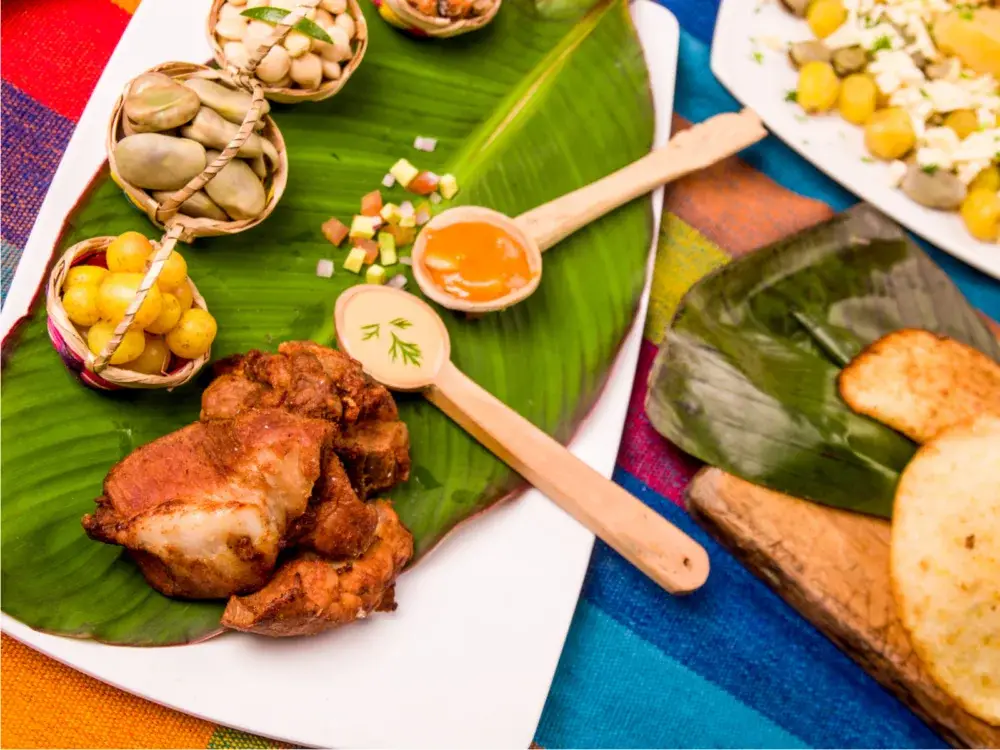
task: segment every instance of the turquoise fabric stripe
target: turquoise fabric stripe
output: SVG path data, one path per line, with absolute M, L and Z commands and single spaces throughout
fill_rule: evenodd
M 735 111 L 741 106 L 714 77 L 710 70 L 710 46 L 682 28 L 675 105 L 676 112 L 687 120 L 697 122 L 723 111 Z M 836 210 L 842 210 L 857 202 L 858 198 L 837 184 L 773 136 L 743 153 L 747 162 L 785 187 L 802 195 L 824 202 Z M 948 274 L 974 305 L 995 320 L 1000 321 L 1000 283 L 942 251 L 918 239 L 919 243 Z M 668 7 L 688 4 L 674 1 L 663 3 Z
M 659 649 L 585 600 L 580 601 L 559 669 L 559 679 L 553 684 L 535 740 L 544 747 L 805 747 L 804 743 L 730 694 L 663 653 Z

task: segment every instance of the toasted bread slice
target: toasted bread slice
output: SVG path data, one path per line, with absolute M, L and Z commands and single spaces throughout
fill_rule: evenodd
M 903 472 L 896 494 L 891 539 L 891 579 L 902 622 L 917 653 L 935 682 L 969 712 L 994 725 L 1000 725 L 1000 418 L 987 414 L 948 430 L 921 448 Z
M 904 329 L 889 334 L 870 345 L 845 367 L 838 378 L 840 395 L 853 410 L 882 422 L 923 445 L 947 428 L 964 422 L 981 413 L 1000 414 L 1000 365 L 981 352 L 957 341 L 922 330 Z

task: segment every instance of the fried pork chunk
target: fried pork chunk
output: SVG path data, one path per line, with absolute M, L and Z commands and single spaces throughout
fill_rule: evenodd
M 343 353 L 308 341 L 281 343 L 277 354 L 264 353 L 256 350 L 231 358 L 217 366 L 218 376 L 203 393 L 201 420 L 229 418 L 248 408 L 281 407 L 300 415 L 327 419 L 343 425 L 365 420 L 394 421 L 399 418 L 395 403 L 387 390 L 366 376 L 359 363 Z
M 398 420 L 398 410 L 389 392 L 364 374 L 359 363 L 342 353 L 311 342 L 284 342 L 276 355 L 255 351 L 230 359 L 217 368 L 218 376 L 203 393 L 201 420 L 227 419 L 250 408 L 279 407 L 303 416 L 318 417 L 335 422 L 342 428 L 335 438 L 334 447 L 344 464 L 352 484 L 362 500 L 408 479 L 410 466 L 408 433 L 404 424 Z
M 150 584 L 164 595 L 189 598 L 219 598 L 255 590 L 268 581 L 289 525 L 305 513 L 336 429 L 330 423 L 293 414 L 279 408 L 247 411 L 230 420 L 210 423 L 195 423 L 138 448 L 112 468 L 104 481 L 104 494 L 97 499 L 98 509 L 81 520 L 87 534 L 95 540 L 128 547 Z
M 374 501 L 378 517 L 375 540 L 361 556 L 355 559 L 334 562 L 310 552 L 302 552 L 283 564 L 268 584 L 254 594 L 229 599 L 221 624 L 227 628 L 271 636 L 311 635 L 365 617 L 373 611 L 394 609 L 394 581 L 413 553 L 412 535 L 405 529 L 388 501 Z
M 287 545 L 312 550 L 324 556 L 334 559 L 346 559 L 356 557 L 365 551 L 373 542 L 378 519 L 374 503 L 364 503 L 355 492 L 339 459 L 331 449 L 325 458 L 322 474 L 314 490 L 312 501 L 304 514 L 295 521 L 289 531 Z

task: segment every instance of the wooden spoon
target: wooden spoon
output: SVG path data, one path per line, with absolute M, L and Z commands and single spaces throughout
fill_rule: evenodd
M 384 286 L 358 285 L 344 292 L 337 300 L 335 314 L 337 336 L 341 349 L 362 363 L 366 373 L 393 390 L 418 391 L 558 505 L 670 593 L 689 593 L 704 584 L 710 570 L 706 551 L 689 536 L 613 482 L 599 474 L 564 447 L 460 372 L 450 360 L 450 338 L 442 319 L 427 303 L 407 292 Z
M 747 108 L 739 113 L 726 113 L 715 116 L 676 135 L 663 147 L 604 178 L 533 209 L 513 219 L 492 209 L 474 206 L 459 206 L 440 213 L 427 223 L 417 238 L 412 251 L 414 277 L 425 295 L 443 307 L 469 313 L 483 313 L 506 308 L 530 296 L 541 282 L 542 253 L 572 233 L 614 209 L 660 186 L 715 163 L 764 138 L 767 134 L 757 114 Z M 482 302 L 473 302 L 452 296 L 437 285 L 424 265 L 427 231 L 462 222 L 487 222 L 500 227 L 518 239 L 527 252 L 532 277 L 529 283 L 498 299 Z

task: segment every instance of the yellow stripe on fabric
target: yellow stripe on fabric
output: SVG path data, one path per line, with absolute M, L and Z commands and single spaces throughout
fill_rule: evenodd
M 213 734 L 208 743 L 207 748 L 235 748 L 253 750 L 275 748 L 287 748 L 292 746 L 284 744 L 238 730 L 220 726 Z
M 141 0 L 109 0 L 115 5 L 121 8 L 130 14 L 134 14 L 139 5 Z
M 87 676 L 53 660 L 4 635 L 0 655 L 0 680 L 2 684 L 2 700 L 0 704 L 0 746 L 7 748 L 113 748 L 130 747 L 153 748 L 205 748 L 215 729 L 215 725 L 144 700 Z
M 659 345 L 681 299 L 691 286 L 704 276 L 728 262 L 731 257 L 691 226 L 675 215 L 665 212 L 662 219 L 654 270 L 649 308 L 644 331 L 645 338 L 653 344 Z

